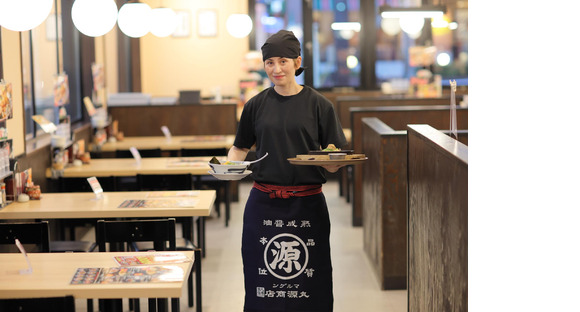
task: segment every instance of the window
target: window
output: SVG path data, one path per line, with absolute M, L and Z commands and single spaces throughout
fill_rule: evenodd
M 361 83 L 360 47 L 360 34 L 361 30 L 359 1 L 345 0 L 315 0 L 313 4 L 312 14 L 313 18 L 312 30 L 313 36 L 312 52 L 313 62 L 313 87 L 318 88 L 347 87 L 359 87 Z
M 303 64 L 311 64 L 306 73 L 298 77 L 312 75 L 311 84 L 318 89 L 328 89 L 342 87 L 371 90 L 380 88 L 382 83 L 395 80 L 405 81 L 414 76 L 418 68 L 409 64 L 409 48 L 416 46 L 436 46 L 437 62 L 428 68 L 434 73 L 441 75 L 443 85 L 449 85 L 449 79 L 455 79 L 459 85 L 467 85 L 467 0 L 450 0 L 445 3 L 447 10 L 446 19 L 447 25 L 431 27 L 431 20 L 425 19 L 425 26 L 417 37 L 411 36 L 401 30 L 398 21 L 383 22 L 378 10 L 381 5 L 408 6 L 397 0 L 315 0 L 309 1 L 257 0 L 249 2 L 250 11 L 253 15 L 255 30 L 251 36 L 251 49 L 260 51 L 260 47 L 270 35 L 281 29 L 293 30 L 296 36 L 307 49 L 302 48 Z

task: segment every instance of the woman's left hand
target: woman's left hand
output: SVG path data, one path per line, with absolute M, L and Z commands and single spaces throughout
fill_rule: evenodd
M 344 166 L 345 165 L 323 165 L 322 167 L 324 168 L 331 173 L 333 173 L 337 172 L 340 168 Z

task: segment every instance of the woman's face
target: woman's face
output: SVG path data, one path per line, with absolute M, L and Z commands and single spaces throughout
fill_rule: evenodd
M 291 84 L 295 83 L 295 71 L 300 67 L 301 63 L 301 58 L 300 55 L 297 59 L 293 59 L 282 57 L 274 57 L 270 58 L 265 61 L 265 70 L 270 80 L 277 86 L 288 86 Z

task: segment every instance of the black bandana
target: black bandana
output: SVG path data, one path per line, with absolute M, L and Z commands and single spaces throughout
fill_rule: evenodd
M 300 47 L 300 43 L 291 31 L 284 30 L 280 30 L 275 34 L 268 38 L 264 44 L 261 48 L 263 56 L 263 61 L 272 57 L 284 57 L 292 59 L 295 59 L 299 57 L 301 51 Z M 296 70 L 295 75 L 297 76 L 302 73 L 303 69 L 302 67 Z

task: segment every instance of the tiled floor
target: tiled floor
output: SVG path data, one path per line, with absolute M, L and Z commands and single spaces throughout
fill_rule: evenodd
M 323 186 L 329 207 L 331 219 L 331 244 L 333 268 L 335 307 L 334 312 L 351 312 L 356 311 L 373 312 L 377 311 L 398 312 L 406 312 L 406 291 L 382 291 L 362 248 L 362 228 L 351 226 L 351 205 L 345 201 L 344 197 L 340 197 L 338 191 L 338 183 L 333 180 Z M 230 221 L 229 226 L 225 228 L 223 216 L 210 218 L 206 221 L 207 251 L 202 263 L 203 281 L 203 312 L 242 312 L 244 294 L 241 255 L 242 216 L 246 199 L 252 184 L 243 182 L 240 187 L 239 202 L 232 204 Z M 181 311 L 195 311 L 195 308 L 187 308 L 187 297 L 185 291 L 181 301 Z M 77 299 L 77 310 L 81 311 L 85 310 L 85 302 Z M 145 300 L 142 300 L 142 310 L 146 311 Z

